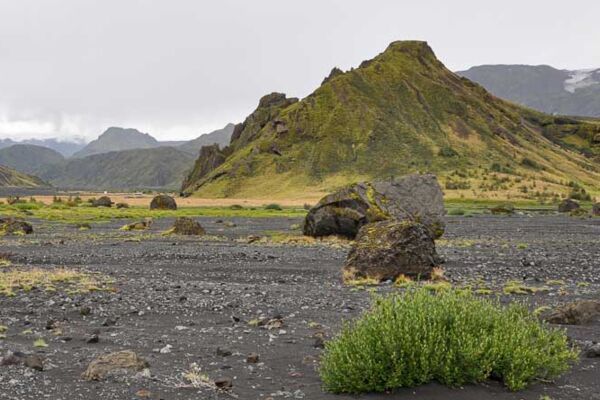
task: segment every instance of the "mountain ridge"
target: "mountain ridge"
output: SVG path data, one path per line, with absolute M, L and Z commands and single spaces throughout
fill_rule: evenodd
M 276 93 L 262 97 L 258 107 L 243 123 L 236 126 L 229 147 L 209 150 L 203 155 L 219 161 L 210 169 L 199 159 L 181 187 L 185 193 L 211 197 L 254 196 L 264 193 L 279 195 L 297 195 L 309 189 L 323 191 L 361 179 L 378 179 L 418 171 L 437 172 L 447 182 L 453 174 L 477 173 L 479 177 L 451 178 L 478 185 L 483 192 L 484 170 L 511 170 L 519 177 L 530 175 L 546 179 L 548 190 L 568 190 L 559 182 L 572 178 L 592 189 L 600 176 L 598 165 L 590 159 L 600 153 L 593 138 L 600 133 L 600 126 L 579 120 L 555 118 L 495 97 L 479 85 L 448 70 L 437 58 L 425 41 L 392 42 L 384 52 L 346 72 L 335 71 L 311 94 L 299 101 Z M 536 171 L 526 165 L 537 165 Z

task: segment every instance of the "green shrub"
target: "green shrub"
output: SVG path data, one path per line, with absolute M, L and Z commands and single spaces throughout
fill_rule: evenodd
M 278 211 L 282 210 L 282 208 L 279 204 L 273 203 L 269 204 L 268 204 L 263 207 L 267 210 L 278 210 Z
M 237 204 L 234 204 L 229 207 L 232 210 L 241 210 L 245 208 L 241 205 Z
M 452 209 L 448 211 L 448 215 L 453 216 L 461 216 L 466 214 L 466 212 L 464 209 L 456 208 L 457 209 Z
M 420 287 L 385 297 L 375 296 L 373 308 L 354 322 L 345 325 L 339 335 L 327 343 L 321 362 L 320 375 L 326 390 L 336 393 L 382 392 L 402 387 L 411 387 L 434 381 L 450 386 L 456 386 L 484 381 L 493 375 L 501 378 L 510 390 L 521 390 L 534 379 L 555 377 L 568 369 L 579 353 L 568 346 L 566 334 L 561 330 L 551 329 L 541 322 L 520 303 L 502 307 L 495 301 L 479 298 L 467 291 L 448 290 L 432 293 Z

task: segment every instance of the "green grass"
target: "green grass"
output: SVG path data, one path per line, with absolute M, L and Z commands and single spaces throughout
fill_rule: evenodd
M 108 222 L 114 219 L 133 219 L 177 217 L 198 217 L 202 216 L 215 217 L 253 217 L 257 218 L 272 217 L 284 217 L 288 218 L 303 217 L 307 212 L 302 208 L 290 208 L 274 209 L 258 208 L 252 209 L 248 208 L 212 207 L 200 207 L 180 208 L 176 210 L 151 210 L 145 207 L 132 207 L 123 209 L 99 207 L 91 207 L 85 204 L 72 207 L 54 204 L 45 206 L 36 202 L 35 207 L 26 209 L 32 214 L 27 217 L 72 224 L 96 222 Z M 24 216 L 18 206 L 0 205 L 0 215 Z
M 492 376 L 499 376 L 510 390 L 520 390 L 536 379 L 551 379 L 568 370 L 571 364 L 577 360 L 578 352 L 569 345 L 564 331 L 550 328 L 540 321 L 521 304 L 514 303 L 505 307 L 494 301 L 474 296 L 468 291 L 445 290 L 434 293 L 422 288 L 409 290 L 386 297 L 375 296 L 373 308 L 353 322 L 347 323 L 336 337 L 327 343 L 321 361 L 320 374 L 325 390 L 336 393 L 353 393 L 384 392 L 403 387 L 412 387 L 434 381 L 453 387 L 485 381 Z

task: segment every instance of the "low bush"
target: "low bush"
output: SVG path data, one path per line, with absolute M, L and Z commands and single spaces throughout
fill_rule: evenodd
M 275 210 L 279 211 L 283 209 L 282 208 L 279 204 L 273 203 L 272 204 L 268 204 L 263 207 L 267 210 Z
M 321 362 L 320 375 L 326 390 L 336 393 L 384 392 L 402 387 L 411 387 L 434 381 L 450 386 L 456 386 L 484 381 L 492 376 L 500 378 L 510 390 L 520 390 L 536 378 L 545 379 L 552 378 L 566 371 L 578 356 L 578 352 L 569 346 L 564 331 L 550 328 L 540 321 L 521 304 L 514 304 L 504 307 L 495 301 L 479 298 L 467 291 L 447 290 L 432 292 L 424 288 L 413 288 L 387 297 L 375 297 L 373 307 L 355 322 L 346 324 L 339 335 L 327 343 Z

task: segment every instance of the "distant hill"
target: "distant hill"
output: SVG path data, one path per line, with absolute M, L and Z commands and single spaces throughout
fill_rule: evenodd
M 190 152 L 196 155 L 203 146 L 207 146 L 217 144 L 221 147 L 228 145 L 232 134 L 234 130 L 235 125 L 229 122 L 224 128 L 216 130 L 210 133 L 204 134 L 197 138 L 180 145 L 179 148 L 180 149 L 187 152 Z
M 86 157 L 69 159 L 61 165 L 52 165 L 39 175 L 57 187 L 64 188 L 87 189 L 108 189 L 179 188 L 181 177 L 185 175 L 192 165 L 194 158 L 191 154 L 169 147 L 157 147 L 159 148 L 125 150 L 92 155 Z
M 16 141 L 9 139 L 0 139 L 0 149 L 12 146 L 16 144 L 29 144 L 48 148 L 56 151 L 65 157 L 69 157 L 84 147 L 87 144 L 81 140 L 59 140 L 54 138 L 52 139 L 45 139 L 41 140 L 35 139 L 28 139 L 21 141 Z
M 48 187 L 49 185 L 45 182 L 40 179 L 40 178 L 22 173 L 10 168 L 0 165 L 0 187 L 20 187 L 18 188 Z
M 0 165 L 4 165 L 24 173 L 31 174 L 35 174 L 50 165 L 54 165 L 63 163 L 65 159 L 60 153 L 49 148 L 33 145 L 21 144 L 17 144 L 12 146 L 0 149 Z
M 600 117 L 600 69 L 578 70 L 561 70 L 545 65 L 536 66 L 524 65 L 484 65 L 471 68 L 465 71 L 459 71 L 458 74 L 480 84 L 496 96 L 527 106 L 546 113 L 553 114 Z
M 473 198 L 519 198 L 554 199 L 569 192 L 572 186 L 581 186 L 596 193 L 600 192 L 600 124 L 574 118 L 556 117 L 531 110 L 493 96 L 479 85 L 448 70 L 424 41 L 392 42 L 383 53 L 346 72 L 334 68 L 331 73 L 313 93 L 300 101 L 275 92 L 260 99 L 257 109 L 236 126 L 229 145 L 223 149 L 204 147 L 182 186 L 184 193 L 215 197 L 288 197 L 322 193 L 359 180 L 384 179 L 417 171 L 437 173 L 447 191 Z
M 135 129 L 127 129 L 116 127 L 109 128 L 95 140 L 89 143 L 82 149 L 73 155 L 73 157 L 80 158 L 95 154 L 107 153 L 109 152 L 136 149 L 153 148 L 159 146 L 159 142 L 149 134 L 140 132 Z

